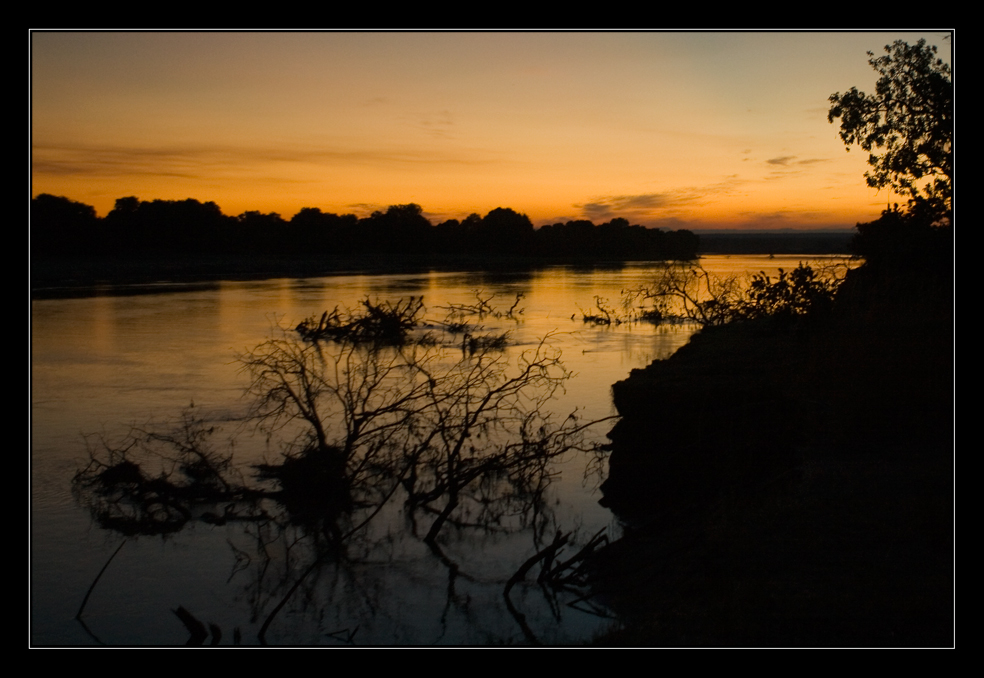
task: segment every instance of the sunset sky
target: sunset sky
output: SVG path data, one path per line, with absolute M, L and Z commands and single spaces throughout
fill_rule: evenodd
M 827 117 L 829 95 L 855 86 L 871 93 L 876 77 L 866 56 L 899 38 L 914 44 L 922 36 L 950 61 L 950 39 L 945 32 L 317 32 L 37 32 L 31 32 L 31 193 L 51 193 L 89 204 L 104 216 L 119 197 L 214 200 L 230 216 L 254 209 L 290 217 L 303 207 L 363 215 L 392 204 L 419 203 L 434 223 L 506 206 L 527 214 L 537 225 L 587 217 L 597 224 L 616 216 L 660 228 L 848 228 L 877 216 L 887 203 L 905 200 L 865 186 L 866 154 L 857 148 L 848 153 Z

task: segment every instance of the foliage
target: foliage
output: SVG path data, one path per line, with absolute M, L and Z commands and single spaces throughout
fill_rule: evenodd
M 839 283 L 837 279 L 822 276 L 810 266 L 800 263 L 797 268 L 788 273 L 780 268 L 778 277 L 774 280 L 763 272 L 753 275 L 747 294 L 747 299 L 741 305 L 740 313 L 744 318 L 751 319 L 763 317 L 790 317 L 822 312 L 830 308 Z
M 952 228 L 936 226 L 937 214 L 922 202 L 916 202 L 903 212 L 896 204 L 893 208 L 884 210 L 879 218 L 871 222 L 857 224 L 857 231 L 852 242 L 852 248 L 858 256 L 863 257 L 867 268 L 891 269 L 922 275 L 932 270 L 938 273 L 952 271 L 953 259 Z
M 819 270 L 802 262 L 790 273 L 780 269 L 776 279 L 764 272 L 753 275 L 747 285 L 735 276 L 720 278 L 714 276 L 699 266 L 666 266 L 661 268 L 653 284 L 627 293 L 632 297 L 651 305 L 647 312 L 664 321 L 679 320 L 696 323 L 702 326 L 720 325 L 733 322 L 766 318 L 789 318 L 822 312 L 830 307 L 843 277 L 843 270 L 836 268 Z
M 877 188 L 887 187 L 914 200 L 928 201 L 940 217 L 949 216 L 952 208 L 953 156 L 953 89 L 950 66 L 937 56 L 937 48 L 921 40 L 913 46 L 900 40 L 885 48 L 886 56 L 876 57 L 869 51 L 869 63 L 879 74 L 875 94 L 869 95 L 853 87 L 846 92 L 831 94 L 828 121 L 840 120 L 840 137 L 848 147 L 855 144 L 870 153 L 868 162 L 872 169 L 865 174 L 868 185 Z

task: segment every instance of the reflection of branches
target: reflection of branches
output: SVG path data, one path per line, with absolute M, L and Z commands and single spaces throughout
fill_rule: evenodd
M 489 494 L 493 486 L 512 488 L 518 497 L 531 487 L 543 484 L 546 461 L 578 444 L 582 428 L 572 414 L 561 426 L 552 425 L 543 407 L 570 376 L 546 338 L 532 350 L 521 354 L 513 374 L 511 362 L 501 353 L 486 351 L 458 357 L 438 347 L 414 347 L 384 350 L 344 344 L 331 356 L 318 344 L 304 344 L 287 337 L 267 342 L 240 359 L 252 379 L 249 392 L 256 397 L 250 415 L 267 432 L 300 424 L 299 461 L 318 454 L 330 468 L 323 473 L 344 479 L 347 488 L 357 492 L 352 505 L 372 506 L 374 512 L 393 495 L 397 482 L 406 489 L 408 505 L 413 509 L 445 502 L 424 540 L 432 542 L 464 498 L 466 490 Z M 282 484 L 288 463 L 300 463 L 289 458 L 279 469 Z M 316 475 L 308 467 L 300 476 L 306 482 Z
M 294 450 L 277 470 L 281 484 L 287 490 L 286 468 L 304 463 L 303 483 L 322 477 L 307 490 L 324 504 L 326 487 L 346 498 L 346 507 L 366 510 L 349 531 L 334 530 L 334 540 L 347 538 L 366 525 L 401 488 L 411 514 L 422 509 L 437 514 L 423 538 L 440 558 L 437 537 L 447 522 L 463 524 L 468 520 L 486 527 L 501 520 L 511 502 L 529 507 L 538 503 L 549 480 L 548 460 L 581 445 L 581 433 L 586 427 L 573 414 L 558 426 L 552 422 L 544 407 L 571 376 L 547 338 L 513 362 L 502 353 L 485 350 L 459 355 L 437 346 L 384 348 L 342 344 L 332 354 L 316 343 L 302 343 L 287 336 L 263 344 L 241 358 L 255 403 L 250 415 L 264 431 L 295 429 Z M 264 623 L 263 635 L 275 615 L 322 560 L 324 553 L 300 574 Z M 343 512 L 326 511 L 321 518 L 333 524 Z M 326 468 L 316 473 L 307 464 L 316 456 Z
M 257 558 L 251 558 L 230 542 L 237 563 L 229 578 L 244 570 L 255 571 L 255 591 L 248 596 L 262 643 L 279 612 L 303 589 L 313 587 L 322 564 L 341 557 L 340 544 L 350 544 L 390 503 L 403 500 L 410 520 L 424 515 L 429 521 L 423 540 L 449 566 L 451 591 L 459 566 L 444 555 L 437 541 L 447 523 L 488 529 L 513 529 L 543 511 L 543 494 L 551 479 L 550 461 L 567 451 L 584 448 L 583 431 L 595 422 L 580 422 L 575 413 L 556 423 L 546 406 L 571 376 L 547 335 L 531 349 L 513 356 L 487 347 L 469 353 L 435 345 L 384 346 L 359 342 L 323 343 L 285 333 L 239 356 L 252 401 L 247 416 L 260 431 L 286 440 L 280 460 L 256 466 L 256 484 L 249 484 L 237 473 L 230 455 L 211 444 L 215 430 L 189 409 L 171 430 L 134 431 L 124 444 L 90 452 L 90 462 L 76 475 L 76 486 L 102 525 L 127 534 L 156 534 L 177 530 L 196 515 L 213 523 L 248 519 L 247 529 L 255 539 Z M 158 477 L 147 471 L 144 457 L 164 461 L 165 471 Z M 225 507 L 202 514 L 203 505 Z
M 505 483 L 515 488 L 537 482 L 546 467 L 541 463 L 574 446 L 567 436 L 573 435 L 573 427 L 566 425 L 554 428 L 542 408 L 570 376 L 561 363 L 559 353 L 551 351 L 545 337 L 536 348 L 520 356 L 517 373 L 511 376 L 507 372 L 508 362 L 503 356 L 485 353 L 460 361 L 438 378 L 421 368 L 428 387 L 425 420 L 433 433 L 417 465 L 418 469 L 408 485 L 408 502 L 411 507 L 426 506 L 443 499 L 444 505 L 425 537 L 426 541 L 433 542 L 443 526 L 464 498 L 464 494 L 473 482 L 487 490 L 490 483 Z M 510 440 L 509 433 L 517 433 L 518 440 Z
M 537 581 L 544 589 L 555 615 L 559 615 L 554 597 L 547 590 L 546 586 L 553 590 L 568 589 L 585 586 L 585 561 L 601 546 L 608 543 L 608 538 L 603 529 L 598 532 L 573 556 L 567 559 L 558 561 L 559 556 L 565 546 L 570 542 L 571 534 L 557 530 L 551 543 L 539 550 L 522 564 L 507 582 L 503 592 L 507 608 L 517 622 L 529 642 L 539 645 L 539 641 L 526 622 L 525 616 L 514 606 L 510 597 L 510 593 L 514 586 L 523 581 L 532 568 L 540 563 L 540 572 Z
M 200 516 L 202 520 L 219 523 L 235 520 L 255 520 L 264 517 L 255 504 L 263 494 L 235 481 L 231 456 L 218 453 L 208 444 L 215 428 L 206 428 L 202 420 L 189 409 L 184 412 L 177 429 L 158 433 L 135 428 L 116 447 L 101 439 L 102 452 L 97 452 L 88 440 L 89 462 L 74 475 L 73 486 L 77 495 L 101 526 L 128 536 L 168 534 L 179 530 L 194 517 L 192 508 L 224 504 L 223 513 L 207 512 Z M 169 467 L 156 474 L 146 471 L 147 461 L 166 463 Z

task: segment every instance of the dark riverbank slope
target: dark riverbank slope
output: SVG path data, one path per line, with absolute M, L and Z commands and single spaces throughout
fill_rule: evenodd
M 623 625 L 600 642 L 620 645 L 711 646 L 951 646 L 953 642 L 953 481 L 954 477 L 952 268 L 937 263 L 863 267 L 852 273 L 840 291 L 833 313 L 792 323 L 769 320 L 706 329 L 668 360 L 655 362 L 612 388 L 622 418 L 610 435 L 614 443 L 604 501 L 627 523 L 626 536 L 605 550 L 596 562 L 595 591 L 616 611 Z

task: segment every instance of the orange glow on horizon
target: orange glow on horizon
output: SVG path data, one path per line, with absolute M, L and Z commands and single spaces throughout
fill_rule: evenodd
M 887 204 L 901 200 L 865 186 L 866 153 L 847 152 L 826 118 L 828 95 L 854 86 L 871 88 L 874 78 L 865 53 L 899 38 L 915 41 L 924 34 L 845 32 L 703 33 L 289 33 L 51 32 L 32 32 L 32 194 L 49 193 L 92 205 L 104 216 L 119 198 L 213 201 L 230 216 L 247 211 L 276 212 L 288 219 L 304 206 L 363 216 L 393 204 L 418 203 L 434 223 L 503 206 L 527 214 L 536 225 L 585 218 L 600 224 L 614 217 L 661 228 L 846 228 L 875 218 Z M 925 34 L 936 45 L 942 34 Z

